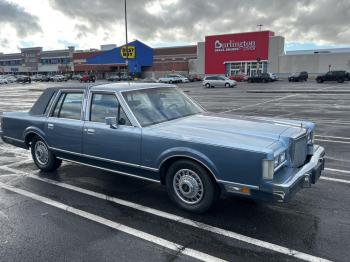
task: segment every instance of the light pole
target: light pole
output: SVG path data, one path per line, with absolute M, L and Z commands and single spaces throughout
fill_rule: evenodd
M 257 58 L 257 74 L 259 74 L 260 62 L 261 61 L 260 54 L 260 50 L 259 46 L 261 45 L 258 45 L 257 47 L 258 51 L 257 49 L 258 53 Z M 263 25 L 264 24 L 258 24 L 257 27 L 259 27 L 259 31 L 261 32 Z M 260 40 L 260 37 L 259 38 Z
M 127 18 L 127 0 L 124 0 L 124 6 L 125 22 L 125 39 L 126 43 L 125 46 L 126 58 L 125 62 L 126 64 L 126 71 L 127 79 L 129 79 L 129 75 L 128 60 L 128 35 Z

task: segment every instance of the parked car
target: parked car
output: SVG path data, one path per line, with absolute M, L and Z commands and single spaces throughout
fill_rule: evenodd
M 229 79 L 234 80 L 238 82 L 246 81 L 248 80 L 248 76 L 242 73 L 241 74 L 233 75 L 230 76 Z
M 159 81 L 161 83 L 184 83 L 189 82 L 189 80 L 188 78 L 178 74 L 169 74 L 165 77 L 159 78 L 158 82 Z
M 51 81 L 56 82 L 60 82 L 67 81 L 66 77 L 62 75 L 55 75 L 50 77 Z
M 132 76 L 131 75 L 123 74 L 120 76 L 120 81 L 129 81 L 133 80 Z
M 346 74 L 346 76 L 345 80 L 348 81 L 350 81 L 350 72 L 346 72 L 345 76 Z
M 111 76 L 106 80 L 114 82 L 116 81 L 120 81 L 120 77 L 117 75 L 113 75 Z
M 265 73 L 262 73 L 255 75 L 248 78 L 248 83 L 264 83 L 271 82 L 273 81 L 270 75 L 271 74 Z
M 121 174 L 157 182 L 165 185 L 170 197 L 179 207 L 191 212 L 202 213 L 209 209 L 222 193 L 269 201 L 287 202 L 303 187 L 309 187 L 317 182 L 324 167 L 324 148 L 314 144 L 313 138 L 315 127 L 314 123 L 281 119 L 226 115 L 207 112 L 175 86 L 156 83 L 132 83 L 128 85 L 115 83 L 90 87 L 79 86 L 72 88 L 59 87 L 46 89 L 29 112 L 6 112 L 2 114 L 0 135 L 4 142 L 30 150 L 35 164 L 41 170 L 45 172 L 53 171 L 60 167 L 62 160 L 71 161 Z M 118 100 L 123 98 L 123 104 Z
M 33 81 L 41 81 L 43 76 L 39 74 L 34 75 L 30 76 L 32 82 Z
M 39 81 L 43 82 L 47 82 L 51 81 L 51 77 L 47 75 L 42 75 L 41 80 Z
M 157 83 L 157 80 L 155 78 L 147 77 L 149 78 L 145 78 L 141 80 L 143 83 Z
M 17 76 L 17 83 L 31 83 L 31 78 L 29 76 L 21 75 L 19 76 Z
M 237 86 L 237 82 L 234 80 L 230 80 L 229 78 L 222 76 L 206 76 L 203 80 L 203 84 L 202 82 L 203 87 L 207 88 L 222 87 L 233 87 Z
M 8 84 L 8 80 L 6 78 L 0 77 L 0 84 Z
M 14 75 L 7 75 L 3 77 L 9 82 L 7 83 L 12 83 L 16 82 L 17 79 L 16 78 Z
M 271 79 L 271 81 L 275 81 L 279 80 L 278 76 L 274 73 L 269 73 L 271 72 L 268 73 Z
M 202 77 L 198 75 L 189 75 L 188 78 L 190 82 L 201 81 L 202 81 Z
M 82 76 L 79 74 L 75 74 L 71 76 L 71 79 L 74 80 L 80 80 Z
M 318 83 L 322 83 L 326 81 L 337 81 L 338 83 L 342 83 L 347 80 L 348 76 L 346 71 L 330 71 L 325 74 L 320 75 L 316 77 L 317 84 Z
M 96 80 L 96 79 L 95 75 L 89 74 L 91 75 L 86 74 L 84 75 L 80 78 L 80 82 L 86 82 L 84 83 L 91 82 L 95 82 Z
M 288 77 L 288 81 L 290 82 L 294 82 L 307 81 L 308 77 L 308 73 L 305 71 L 301 71 L 303 72 L 296 72 L 292 74 L 292 75 Z

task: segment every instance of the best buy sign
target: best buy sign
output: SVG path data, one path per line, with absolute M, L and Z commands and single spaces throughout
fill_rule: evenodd
M 121 56 L 126 59 L 126 58 L 133 59 L 136 57 L 136 53 L 135 50 L 136 50 L 135 46 L 129 46 L 128 44 L 127 48 L 128 46 L 128 56 L 126 53 L 126 46 L 124 46 L 120 48 Z

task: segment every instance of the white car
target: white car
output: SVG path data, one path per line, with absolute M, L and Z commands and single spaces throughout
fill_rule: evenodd
M 189 80 L 188 78 L 178 74 L 169 74 L 165 77 L 159 78 L 158 82 L 163 83 L 171 83 L 169 84 L 176 83 L 184 83 L 189 82 Z
M 203 79 L 203 87 L 207 88 L 222 87 L 235 87 L 237 84 L 238 83 L 234 80 L 230 80 L 229 78 L 222 76 L 208 76 Z
M 8 80 L 5 78 L 0 78 L 0 84 L 8 84 Z
M 271 81 L 277 81 L 278 80 L 278 76 L 276 74 L 272 73 L 267 73 L 269 74 L 271 79 L 273 80 Z
M 51 77 L 51 81 L 58 82 L 67 81 L 65 77 L 62 75 L 55 75 Z
M 5 76 L 5 78 L 8 82 L 9 83 L 13 83 L 17 81 L 15 80 L 17 80 L 15 76 L 11 75 L 7 75 L 9 76 Z

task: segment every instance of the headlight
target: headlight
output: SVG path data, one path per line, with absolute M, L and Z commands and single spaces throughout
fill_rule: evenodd
M 272 160 L 263 160 L 262 166 L 263 172 L 263 179 L 273 180 L 271 179 L 273 179 L 274 171 L 274 161 Z
M 275 155 L 274 162 L 274 168 L 276 168 L 280 165 L 284 163 L 282 162 L 285 162 L 286 158 L 286 153 L 285 151 L 281 153 L 276 156 Z

